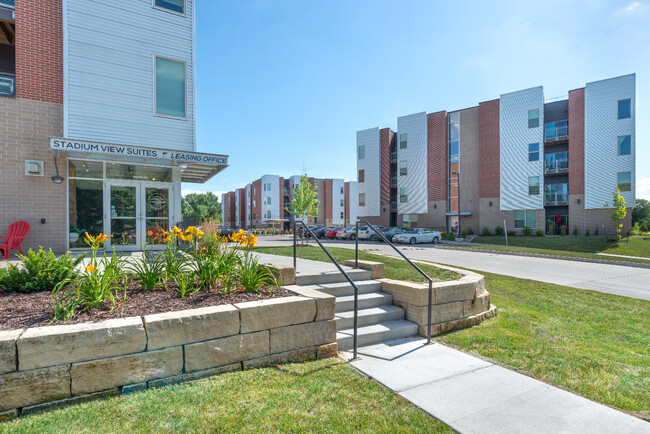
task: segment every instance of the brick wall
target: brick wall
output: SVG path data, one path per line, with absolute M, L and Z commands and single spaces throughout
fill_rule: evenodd
M 428 134 L 428 201 L 443 201 L 447 199 L 447 165 L 448 157 L 447 134 L 448 124 L 447 111 L 428 114 L 427 120 Z
M 390 202 L 390 146 L 394 133 L 388 128 L 380 129 L 380 205 L 385 205 L 389 206 Z
M 25 220 L 33 226 L 27 238 L 22 244 L 23 248 L 38 248 L 39 245 L 51 249 L 60 254 L 69 248 L 66 238 L 66 183 L 67 177 L 65 172 L 65 158 L 58 158 L 59 173 L 66 178 L 66 181 L 61 184 L 54 184 L 50 178 L 56 174 L 52 153 L 49 152 L 48 136 L 61 136 L 63 126 L 62 105 L 57 103 L 36 101 L 22 98 L 0 98 L 0 235 L 6 235 L 9 224 L 18 220 Z M 25 160 L 39 160 L 44 162 L 44 176 L 25 176 Z M 46 219 L 46 224 L 40 224 L 42 218 Z
M 499 99 L 485 102 L 479 104 L 479 192 L 480 198 L 495 198 L 500 197 L 500 138 L 499 115 Z
M 325 202 L 324 206 L 325 212 L 325 221 L 321 222 L 324 224 L 331 224 L 333 208 L 332 198 L 333 196 L 333 186 L 332 179 L 324 179 L 324 193 L 321 197 Z
M 253 227 L 260 227 L 262 218 L 262 193 L 261 195 L 262 188 L 261 179 L 252 182 L 251 191 L 251 211 L 253 215 L 251 222 Z
M 569 187 L 569 195 L 584 195 L 584 147 L 585 133 L 584 129 L 585 121 L 584 88 L 575 90 L 569 92 Z
M 63 66 L 62 1 L 27 0 L 16 0 L 16 97 L 55 103 L 63 103 Z
M 247 189 L 243 188 L 239 190 L 239 216 L 240 220 L 237 225 L 241 228 L 245 228 L 247 218 L 246 215 L 247 210 L 246 201 L 246 190 Z

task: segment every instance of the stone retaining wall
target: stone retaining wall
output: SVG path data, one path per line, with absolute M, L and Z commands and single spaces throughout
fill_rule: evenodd
M 95 323 L 51 326 L 0 332 L 0 420 L 106 395 L 112 395 L 195 379 L 227 371 L 244 369 L 278 363 L 333 356 L 337 354 L 334 296 L 311 290 L 308 294 L 289 297 L 111 320 Z
M 497 312 L 496 307 L 490 304 L 490 296 L 485 286 L 484 276 L 473 272 L 440 265 L 436 264 L 436 267 L 452 271 L 461 275 L 459 280 L 439 282 L 433 282 L 432 311 L 432 335 L 437 335 L 450 331 L 475 325 L 488 318 L 495 316 Z M 359 260 L 359 268 L 371 270 L 374 278 L 379 280 L 382 284 L 382 291 L 393 295 L 393 305 L 401 307 L 406 310 L 406 319 L 419 325 L 419 334 L 426 337 L 427 329 L 429 283 L 415 283 L 395 280 L 384 278 L 383 264 L 375 262 Z M 348 260 L 345 265 L 354 266 L 354 260 Z

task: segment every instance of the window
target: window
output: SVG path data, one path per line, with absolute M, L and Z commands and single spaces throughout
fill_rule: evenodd
M 363 183 L 361 182 L 365 182 L 365 170 L 361 169 L 358 172 L 358 182 Z
M 359 193 L 359 206 L 365 206 L 365 193 Z
M 365 159 L 365 145 L 361 145 L 359 146 L 358 147 L 358 160 Z
M 623 192 L 631 191 L 631 172 L 627 171 L 629 172 L 618 172 L 617 176 L 618 176 L 618 187 L 622 193 Z
M 407 147 L 407 133 L 404 133 L 400 134 L 400 146 L 399 144 L 400 149 L 406 149 Z
M 626 135 L 624 136 L 618 136 L 618 155 L 630 155 L 631 153 L 631 137 L 630 135 Z
M 340 212 L 340 219 L 344 219 L 344 212 Z
M 528 161 L 530 162 L 539 160 L 539 143 L 532 143 L 528 145 L 528 150 L 529 154 Z
M 165 115 L 179 117 L 186 117 L 186 70 L 184 62 L 178 61 L 156 56 L 155 59 L 155 112 L 159 115 Z
M 254 186 L 252 189 L 252 194 L 255 195 L 256 193 L 256 189 Z
M 344 194 L 344 187 L 340 187 L 340 194 Z
M 515 228 L 518 229 L 524 228 L 526 226 L 530 228 L 536 228 L 536 210 L 519 210 L 514 212 L 515 224 Z
M 271 191 L 272 190 L 272 186 L 271 183 L 267 183 L 267 191 Z
M 401 160 L 400 163 L 400 176 L 404 176 L 407 175 L 408 172 L 407 167 L 407 161 L 405 160 Z
M 533 109 L 528 111 L 528 128 L 534 128 L 539 127 L 539 109 Z
M 256 200 L 253 200 L 253 207 L 256 207 Z
M 408 201 L 408 189 L 406 188 L 400 188 L 400 203 L 407 203 Z
M 631 99 L 627 98 L 629 99 L 623 99 L 618 101 L 618 119 L 626 119 L 631 117 Z
M 340 199 L 340 206 L 343 207 L 344 205 L 344 200 L 342 199 Z
M 181 14 L 185 14 L 185 0 L 154 0 L 155 7 L 168 10 L 174 12 Z
M 268 196 L 266 199 L 266 203 L 267 205 L 271 205 L 271 196 Z
M 528 180 L 528 194 L 531 195 L 536 195 L 540 194 L 540 183 L 539 176 L 534 176 L 536 177 L 529 177 Z
M 270 219 L 271 217 L 271 210 L 267 210 L 266 217 L 266 218 Z

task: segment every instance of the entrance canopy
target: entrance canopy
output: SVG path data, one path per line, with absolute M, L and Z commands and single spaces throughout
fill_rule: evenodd
M 141 162 L 153 164 L 155 163 L 181 167 L 181 181 L 191 183 L 204 183 L 223 170 L 228 166 L 228 155 L 200 153 L 166 149 L 113 144 L 50 137 L 50 150 L 57 152 L 63 152 L 66 156 L 74 158 L 99 158 L 103 160 L 115 160 L 129 162 Z

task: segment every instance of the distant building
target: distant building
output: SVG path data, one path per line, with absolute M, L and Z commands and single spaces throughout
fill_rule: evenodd
M 373 128 L 357 132 L 358 199 L 360 216 L 378 224 L 429 227 L 451 230 L 458 227 L 459 217 L 462 228 L 470 228 L 477 234 L 486 226 L 493 232 L 496 226 L 507 226 L 508 230 L 521 231 L 524 227 L 556 234 L 564 228 L 567 233 L 603 232 L 603 224 L 608 234 L 615 232 L 606 203 L 612 204 L 612 193 L 619 187 L 628 207 L 635 205 L 636 107 L 635 74 L 588 83 L 582 88 L 570 91 L 567 97 L 545 101 L 543 87 L 537 87 L 500 95 L 499 99 L 483 102 L 477 106 L 452 112 L 418 113 L 397 118 L 397 133 L 389 129 Z M 630 229 L 631 215 L 629 211 L 624 223 L 624 232 Z

